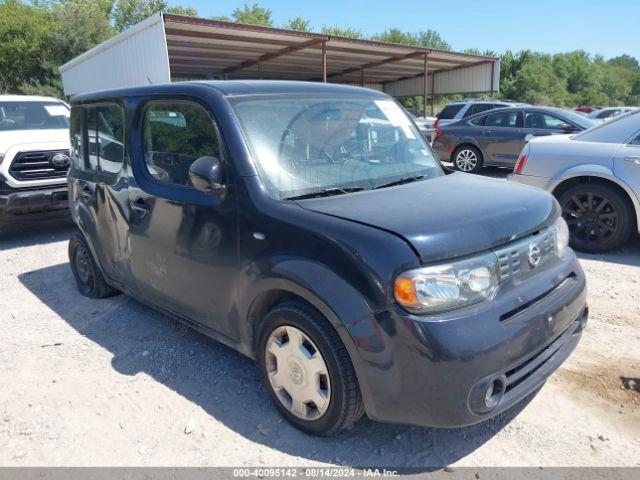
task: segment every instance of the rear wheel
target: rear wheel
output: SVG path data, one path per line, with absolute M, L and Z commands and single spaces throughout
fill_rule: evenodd
M 117 290 L 107 284 L 84 239 L 80 233 L 76 232 L 72 234 L 69 243 L 69 257 L 71 269 L 77 285 L 78 289 L 82 295 L 92 298 L 105 298 L 119 294 Z
M 481 151 L 473 146 L 466 145 L 457 148 L 453 155 L 453 161 L 454 167 L 458 170 L 469 173 L 477 173 L 482 167 L 483 160 Z
M 607 251 L 619 246 L 628 240 L 632 231 L 633 216 L 630 206 L 622 194 L 613 188 L 598 184 L 582 184 L 571 188 L 561 194 L 559 200 L 562 207 L 562 214 L 569 227 L 571 246 L 580 251 L 597 253 Z
M 303 302 L 293 301 L 281 304 L 266 315 L 258 331 L 258 359 L 264 386 L 281 414 L 298 429 L 314 435 L 331 435 L 356 422 L 365 413 L 354 370 L 347 351 L 334 328 L 318 311 Z

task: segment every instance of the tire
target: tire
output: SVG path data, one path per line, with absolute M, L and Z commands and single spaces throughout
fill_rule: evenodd
M 457 148 L 452 155 L 452 160 L 454 168 L 457 170 L 468 173 L 477 173 L 483 168 L 483 156 L 481 152 L 477 147 L 470 145 L 464 145 Z
M 634 216 L 628 201 L 620 192 L 613 188 L 602 184 L 586 183 L 573 187 L 562 193 L 559 197 L 563 217 L 569 226 L 571 247 L 580 251 L 592 253 L 599 253 L 611 250 L 625 243 L 632 233 Z
M 311 306 L 301 301 L 290 301 L 278 305 L 264 317 L 257 334 L 257 356 L 263 384 L 275 406 L 288 422 L 297 428 L 312 435 L 327 436 L 334 434 L 358 421 L 364 413 L 364 407 L 355 372 L 347 351 L 338 334 L 326 318 Z M 320 398 L 318 402 L 304 400 L 305 388 L 314 394 L 313 398 Z M 313 373 L 320 372 L 318 356 L 326 368 L 323 373 Z M 295 398 L 299 400 L 302 409 L 294 407 Z M 295 342 L 294 337 L 303 339 L 301 343 Z M 304 354 L 299 360 L 300 350 Z M 286 368 L 281 367 L 286 360 Z
M 75 231 L 71 236 L 68 249 L 71 269 L 78 289 L 81 294 L 87 297 L 100 299 L 110 297 L 118 294 L 118 291 L 106 283 L 101 271 L 94 259 L 82 235 Z

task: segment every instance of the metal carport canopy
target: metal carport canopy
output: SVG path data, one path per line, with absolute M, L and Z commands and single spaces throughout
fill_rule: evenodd
M 268 79 L 322 81 L 360 85 L 380 90 L 396 97 L 419 95 L 430 96 L 459 93 L 493 93 L 499 89 L 499 60 L 491 57 L 313 33 L 195 18 L 163 13 L 157 13 L 59 67 L 66 95 L 72 95 L 98 90 L 197 79 Z
M 380 89 L 397 96 L 460 93 L 492 93 L 498 89 L 499 60 L 491 57 L 328 35 L 217 21 L 167 14 L 163 14 L 164 28 L 172 80 L 202 78 L 246 79 L 251 78 L 326 81 L 338 83 L 360 84 Z M 449 71 L 449 82 L 439 82 L 439 75 Z M 428 73 L 427 90 L 424 81 L 425 69 Z

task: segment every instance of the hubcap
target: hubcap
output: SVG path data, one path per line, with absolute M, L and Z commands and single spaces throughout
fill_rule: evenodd
M 599 194 L 591 192 L 586 192 L 571 197 L 563 206 L 563 216 L 567 222 L 572 236 L 586 243 L 598 243 L 606 240 L 615 234 L 619 227 L 618 212 L 612 203 L 606 198 Z
M 325 362 L 319 350 L 307 335 L 296 327 L 288 326 L 281 326 L 274 330 L 268 339 L 265 354 L 265 360 L 269 382 L 279 401 L 294 415 L 305 420 L 314 420 L 321 417 L 326 411 L 329 405 L 331 392 L 328 370 Z
M 478 162 L 478 158 L 475 152 L 471 150 L 466 149 L 459 152 L 456 157 L 456 165 L 459 170 L 467 172 L 471 171 L 477 166 Z
M 91 270 L 89 262 L 88 255 L 86 251 L 83 247 L 79 247 L 76 251 L 75 257 L 75 261 L 76 271 L 79 278 L 85 284 L 89 282 L 91 275 Z

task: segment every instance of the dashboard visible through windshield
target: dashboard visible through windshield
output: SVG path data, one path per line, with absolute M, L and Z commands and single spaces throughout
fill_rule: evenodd
M 262 181 L 272 197 L 279 199 L 296 199 L 367 190 L 435 177 L 443 174 L 439 162 L 418 130 L 400 106 L 391 99 L 378 99 L 324 95 L 320 96 L 280 95 L 237 97 L 232 102 L 254 156 Z

